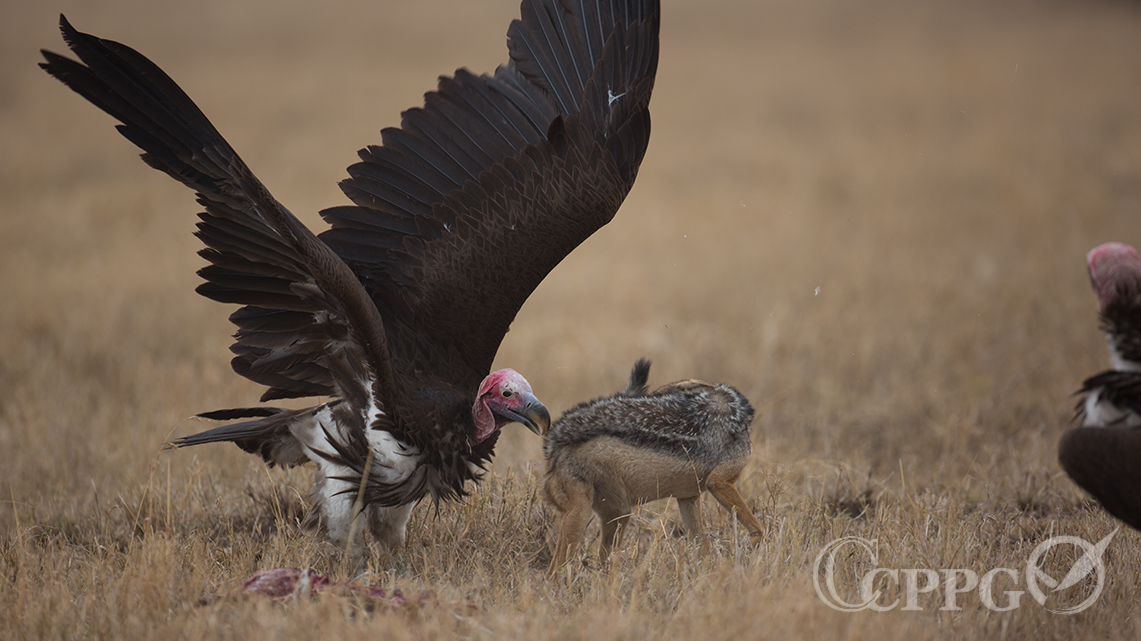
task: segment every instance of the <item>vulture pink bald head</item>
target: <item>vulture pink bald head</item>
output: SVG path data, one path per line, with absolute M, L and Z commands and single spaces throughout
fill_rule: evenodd
M 516 422 L 521 423 L 537 434 L 542 435 L 549 429 L 551 421 L 549 411 L 535 396 L 527 380 L 513 369 L 502 369 L 491 373 L 481 382 L 472 413 L 477 432 L 472 440 L 476 443 L 481 442 L 509 423 Z
M 1141 262 L 1135 249 L 1127 244 L 1115 242 L 1110 242 L 1098 246 L 1088 252 L 1087 260 L 1091 284 L 1098 298 L 1099 307 L 1102 311 L 1120 296 L 1141 293 Z

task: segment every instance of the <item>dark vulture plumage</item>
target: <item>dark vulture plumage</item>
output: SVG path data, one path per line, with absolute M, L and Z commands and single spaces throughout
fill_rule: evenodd
M 1077 406 L 1077 419 L 1082 424 L 1064 433 L 1059 445 L 1059 462 L 1072 479 L 1096 498 L 1108 512 L 1137 529 L 1141 529 L 1141 261 L 1133 247 L 1119 243 L 1107 243 L 1091 250 L 1087 257 L 1091 284 L 1098 298 L 1102 328 L 1106 334 L 1112 368 L 1086 380 L 1079 392 L 1081 397 Z
M 176 447 L 229 440 L 273 465 L 318 464 L 313 522 L 322 522 L 335 542 L 344 543 L 354 514 L 352 507 L 370 449 L 374 457 L 363 499 L 372 532 L 388 544 L 400 545 L 411 508 L 426 495 L 437 501 L 463 497 L 467 481 L 479 480 L 503 425 L 517 421 L 542 434 L 551 418 L 524 378 L 512 370 L 489 371 L 501 341 L 526 298 L 568 253 L 612 219 L 634 182 L 651 133 L 648 108 L 658 59 L 659 6 L 656 0 L 522 0 L 521 17 L 508 27 L 509 61 L 488 76 L 461 69 L 425 96 L 425 106 L 404 111 L 400 128 L 383 129 L 381 145 L 364 148 L 340 187 L 353 203 L 320 211 L 330 228 L 315 236 L 272 196 L 187 95 L 151 61 L 122 44 L 78 32 L 61 16 L 62 35 L 79 62 L 44 50 L 42 68 L 119 121 L 118 132 L 143 150 L 142 160 L 194 190 L 203 208 L 196 234 L 203 242 L 200 295 L 242 306 L 229 317 L 237 327 L 232 364 L 237 373 L 268 388 L 260 400 L 320 396 L 333 399 L 302 411 L 257 407 L 204 413 L 208 419 L 240 421 L 176 440 Z

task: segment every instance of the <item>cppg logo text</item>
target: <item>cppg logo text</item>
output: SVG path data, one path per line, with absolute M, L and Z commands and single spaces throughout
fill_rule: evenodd
M 1005 612 L 1020 607 L 1022 596 L 1028 593 L 1040 605 L 1057 614 L 1075 614 L 1092 606 L 1101 594 L 1105 580 L 1104 552 L 1118 530 L 1114 531 L 1095 544 L 1075 536 L 1057 536 L 1044 540 L 1030 554 L 1023 572 L 1003 567 L 994 568 L 982 574 L 970 569 L 890 568 L 879 567 L 878 540 L 851 536 L 834 540 L 824 547 L 815 560 L 813 580 L 817 595 L 829 607 L 843 612 L 904 610 L 921 611 L 920 595 L 941 592 L 942 604 L 939 610 L 960 611 L 959 597 L 977 590 L 979 602 L 992 611 Z M 1073 556 L 1077 557 L 1065 574 L 1058 580 L 1042 567 L 1058 564 Z M 889 591 L 896 593 L 894 601 L 886 602 Z

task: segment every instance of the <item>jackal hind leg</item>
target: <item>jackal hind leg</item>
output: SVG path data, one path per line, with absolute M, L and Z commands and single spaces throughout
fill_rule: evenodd
M 630 519 L 630 512 L 616 510 L 599 514 L 601 522 L 600 553 L 600 562 L 603 566 L 608 562 L 611 551 L 619 545 Z
M 678 497 L 677 502 L 682 523 L 683 533 L 687 536 L 700 536 L 704 531 L 703 518 L 701 509 L 700 498 L 700 494 L 689 497 Z
M 710 545 L 708 537 L 704 533 L 703 515 L 701 507 L 701 494 L 688 497 L 678 497 L 677 501 L 682 523 L 682 528 L 684 535 L 690 538 L 700 538 L 700 551 L 702 555 L 708 553 Z

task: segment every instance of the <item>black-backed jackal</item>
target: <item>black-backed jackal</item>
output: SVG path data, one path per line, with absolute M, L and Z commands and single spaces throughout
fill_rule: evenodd
M 759 543 L 763 528 L 734 485 L 751 453 L 750 426 L 755 413 L 747 400 L 734 388 L 723 384 L 715 385 L 692 379 L 670 383 L 651 393 L 646 391 L 650 362 L 642 358 L 634 366 L 628 386 L 616 395 L 583 403 L 567 411 L 543 438 L 546 462 L 545 495 L 559 514 L 550 572 L 556 572 L 574 555 L 593 511 L 599 516 L 602 526 L 600 559 L 605 563 L 613 546 L 619 543 L 633 505 L 673 496 L 677 498 L 684 531 L 689 536 L 703 531 L 699 494 L 706 489 L 728 510 L 733 511 L 750 532 L 752 544 Z

